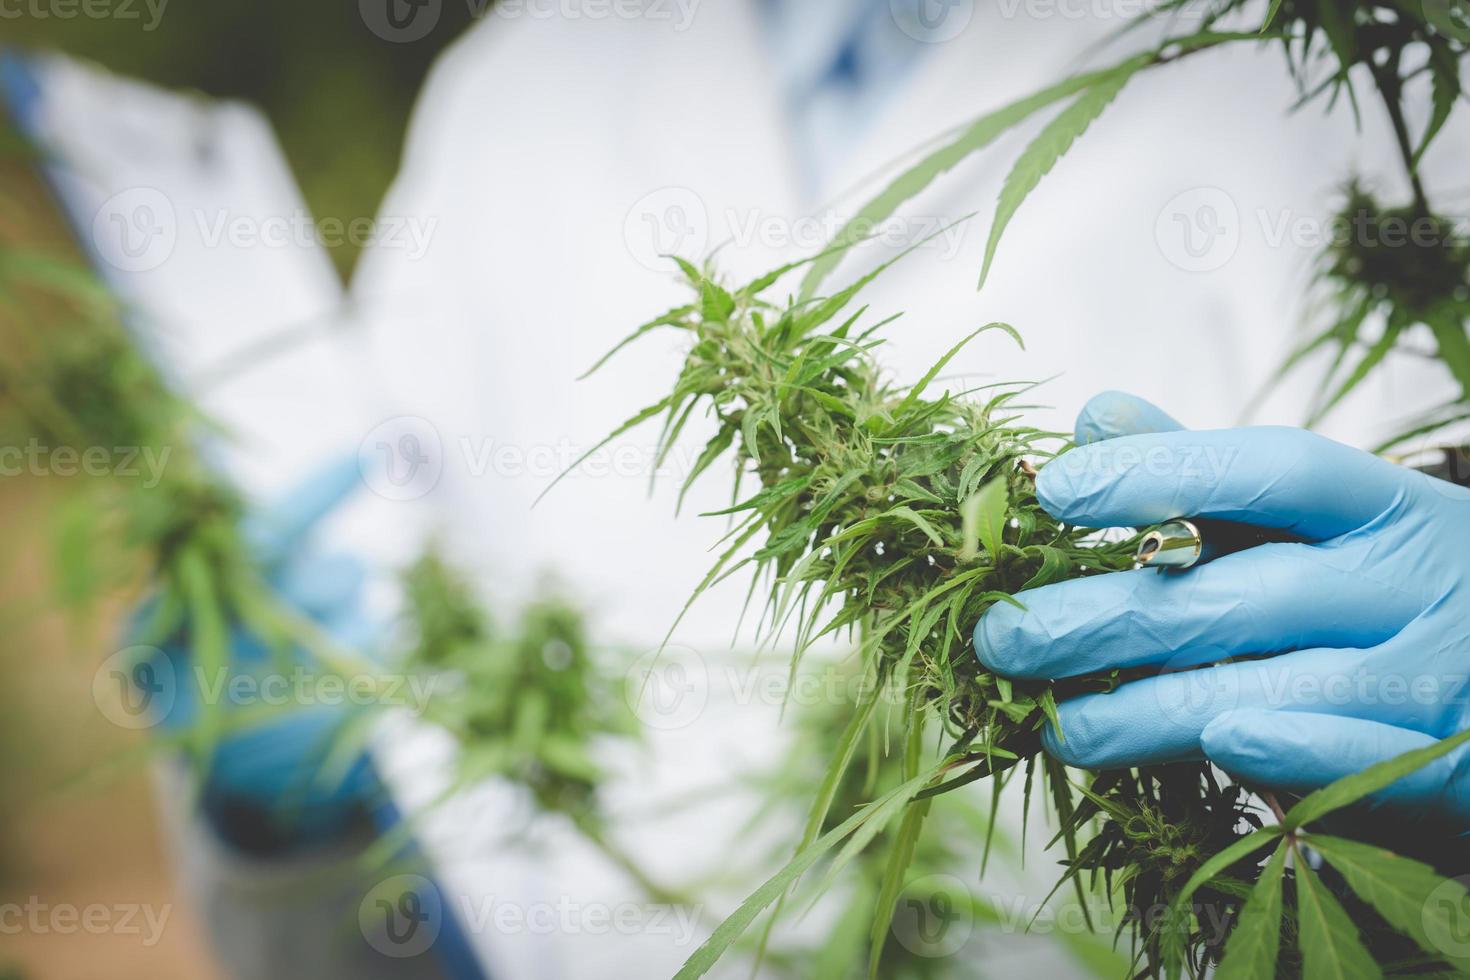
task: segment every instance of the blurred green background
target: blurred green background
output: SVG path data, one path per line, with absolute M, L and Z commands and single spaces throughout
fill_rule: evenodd
M 0 20 L 0 43 L 27 48 L 53 49 L 94 61 L 118 73 L 173 88 L 192 89 L 213 97 L 245 100 L 261 107 L 271 119 L 309 205 L 317 219 L 372 217 L 397 167 L 408 119 L 421 84 L 438 53 L 490 6 L 485 0 L 444 3 L 434 26 L 421 40 L 388 42 L 369 31 L 358 0 L 207 0 L 164 0 L 153 30 L 145 29 L 154 18 L 144 0 L 132 0 L 136 19 L 39 16 Z M 334 262 L 345 277 L 359 249 L 344 243 L 333 250 Z M 404 0 L 361 0 L 361 4 L 400 3 Z M 113 9 L 122 10 L 121 0 L 112 0 Z
M 0 623 L 0 672 L 11 681 L 7 708 L 0 718 L 0 905 L 133 902 L 172 910 L 169 927 L 158 944 L 144 947 L 131 936 L 23 933 L 0 941 L 0 980 L 75 980 L 79 977 L 206 980 L 217 975 L 188 898 L 178 894 L 159 835 L 146 768 L 127 764 L 109 778 L 74 787 L 69 780 L 104 759 L 136 758 L 140 739 L 106 723 L 91 706 L 91 684 L 99 653 L 114 637 L 122 605 L 99 610 L 91 627 L 79 631 L 56 610 L 50 539 L 67 493 L 60 481 L 19 475 L 0 481 L 0 524 L 9 534 L 0 562 Z M 316 218 L 372 218 L 396 171 L 411 109 L 435 57 L 472 22 L 472 3 L 445 3 L 434 29 L 418 41 L 391 44 L 368 31 L 356 0 L 315 3 L 286 0 L 165 0 L 155 29 L 145 0 L 129 0 L 137 19 L 81 17 L 80 6 L 28 2 L 0 8 L 0 46 L 59 51 L 158 85 L 253 103 L 265 111 Z M 77 259 L 73 239 L 0 111 L 0 246 Z M 18 313 L 0 302 L 0 346 L 15 358 L 14 334 Z M 345 280 L 358 256 L 355 245 L 341 244 L 331 254 Z M 104 0 L 103 7 L 122 11 L 122 0 Z

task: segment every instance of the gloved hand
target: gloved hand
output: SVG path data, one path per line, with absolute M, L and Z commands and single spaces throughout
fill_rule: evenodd
M 314 686 L 305 655 L 297 650 L 294 663 L 309 669 L 297 671 L 259 639 L 235 627 L 227 678 L 197 677 L 186 645 L 176 636 L 157 653 L 168 665 L 153 676 L 172 678 L 172 694 L 159 721 L 167 731 L 183 730 L 197 717 L 201 697 L 222 697 L 227 711 L 252 711 L 268 719 L 231 729 L 216 746 L 201 790 L 201 807 L 209 820 L 225 839 L 247 851 L 275 853 L 331 839 L 364 815 L 366 805 L 378 795 L 378 783 L 366 756 L 359 749 L 340 759 L 341 735 L 358 707 L 333 687 Z M 266 570 L 268 584 L 289 606 L 317 623 L 343 649 L 363 649 L 372 630 L 361 605 L 362 567 L 347 555 L 315 555 L 302 545 L 314 525 L 345 499 L 362 480 L 355 457 L 318 472 L 271 508 L 247 518 L 243 534 Z M 148 621 L 147 603 L 134 622 Z
M 1048 726 L 1045 749 L 1068 765 L 1100 769 L 1206 758 L 1236 777 L 1260 786 L 1302 793 L 1464 729 L 1470 716 L 1470 491 L 1295 428 L 1266 427 L 1190 432 L 1143 400 L 1111 391 L 1090 400 L 1076 424 L 1078 446 L 1042 467 L 1037 482 L 1038 500 L 1058 520 L 1093 527 L 1146 525 L 1181 516 L 1208 516 L 1286 530 L 1308 543 L 1267 543 L 1179 573 L 1140 569 L 1051 585 L 1020 594 L 1025 610 L 999 602 L 976 625 L 975 645 L 982 662 L 1011 677 L 1058 678 L 1143 665 L 1167 671 L 1102 694 L 1078 697 L 1060 706 L 1061 738 Z M 1400 818 L 1429 816 L 1457 830 L 1470 830 L 1470 754 L 1460 749 L 1392 785 L 1365 802 Z M 1184 670 L 1237 657 L 1264 658 Z

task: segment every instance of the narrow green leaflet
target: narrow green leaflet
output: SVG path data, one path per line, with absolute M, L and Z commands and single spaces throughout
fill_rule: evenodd
M 982 543 L 993 561 L 1000 553 L 1009 501 L 1005 477 L 999 476 L 988 481 L 962 504 L 962 556 L 972 560 L 978 553 L 977 546 Z
M 1461 88 L 1458 60 L 1451 54 L 1436 49 L 1432 51 L 1429 67 L 1432 74 L 1432 114 L 1413 157 L 1413 166 L 1418 167 L 1424 154 L 1447 121 L 1461 95 Z
M 1357 895 L 1366 901 L 1395 928 L 1413 937 L 1426 952 L 1463 966 L 1470 965 L 1470 957 L 1456 951 L 1465 948 L 1460 938 L 1470 934 L 1470 898 L 1461 882 L 1444 878 L 1429 866 L 1378 847 L 1336 837 L 1312 835 L 1305 841 L 1340 873 Z
M 1300 925 L 1300 944 L 1303 960 L 1303 980 L 1362 980 L 1381 977 L 1382 972 L 1358 939 L 1358 930 L 1343 908 L 1306 864 L 1300 857 L 1296 863 L 1297 900 Z
M 1263 33 L 1269 29 L 1281 7 L 1283 0 L 1272 0 L 1265 17 L 1259 30 Z
M 1224 956 L 1215 975 L 1215 980 L 1249 980 L 1253 978 L 1273 976 L 1278 956 L 1282 921 L 1282 884 L 1286 856 L 1290 846 L 1283 841 L 1267 864 L 1240 913 L 1237 924 L 1227 943 Z
M 915 803 L 907 808 L 891 847 L 890 858 L 885 870 L 869 937 L 870 946 L 868 976 L 874 980 L 878 977 L 880 961 L 907 871 L 912 863 L 916 845 L 933 800 L 927 799 Z
M 859 833 L 870 839 L 938 773 L 938 768 L 914 778 L 892 790 L 868 807 L 856 813 L 801 852 L 745 900 L 690 957 L 675 976 L 674 980 L 693 980 L 704 975 L 765 908 L 775 901 L 822 856 L 849 837 Z
M 1470 400 L 1470 337 L 1463 322 L 1456 316 L 1449 314 L 1427 318 L 1427 322 L 1436 340 L 1438 357 L 1450 370 L 1461 387 L 1463 399 Z
M 1041 109 L 1087 88 L 1099 80 L 1139 60 L 1135 58 L 1119 66 L 1070 78 L 975 119 L 955 139 L 929 154 L 902 173 L 861 209 L 834 237 L 833 247 L 812 263 L 800 286 L 799 295 L 803 298 L 813 297 L 822 282 L 840 262 L 845 247 L 858 242 L 875 226 L 894 214 L 905 202 L 918 195 L 936 179 Z
M 1294 831 L 1336 810 L 1354 803 L 1412 773 L 1470 741 L 1470 729 L 1425 748 L 1411 751 L 1339 780 L 1306 796 L 1287 812 L 1283 826 L 1287 831 Z
M 1367 351 L 1348 376 L 1337 388 L 1330 397 L 1313 411 L 1307 423 L 1309 428 L 1314 426 L 1332 410 L 1341 400 L 1361 383 L 1386 357 L 1394 347 L 1401 331 L 1390 325 Z
M 1025 149 L 1012 168 L 1003 185 L 987 243 L 979 283 L 984 285 L 1003 232 L 1026 198 L 1073 144 L 1114 99 L 1133 75 L 1149 61 L 1137 57 L 1102 77 L 1052 120 Z
M 894 415 L 901 415 L 915 404 L 926 388 L 939 374 L 944 367 L 971 341 L 982 333 L 998 329 L 1003 331 L 1013 338 L 1019 347 L 1024 348 L 1024 342 L 1018 332 L 1011 325 L 1001 322 L 991 322 L 977 329 L 965 337 L 942 356 L 909 391 L 904 400 L 895 411 Z

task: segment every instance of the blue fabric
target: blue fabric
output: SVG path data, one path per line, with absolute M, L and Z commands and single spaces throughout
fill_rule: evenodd
M 1183 572 L 1125 571 L 1052 585 L 1020 594 L 1024 610 L 1002 603 L 987 611 L 976 628 L 975 645 L 981 660 L 1001 675 L 1062 679 L 1126 666 L 1160 669 L 1160 674 L 1124 684 L 1112 693 L 1078 697 L 1060 706 L 1061 737 L 1048 727 L 1045 748 L 1068 764 L 1094 769 L 1205 759 L 1256 785 L 1302 793 L 1470 726 L 1470 491 L 1296 428 L 1268 427 L 1193 432 L 1142 400 L 1111 392 L 1090 402 L 1077 423 L 1078 446 L 1043 467 L 1037 481 L 1038 501 L 1059 520 L 1086 526 L 1138 526 L 1181 516 L 1216 517 L 1287 530 L 1304 542 L 1263 544 Z M 1470 824 L 1470 753 L 1459 750 L 1374 795 L 1369 807 L 1466 831 Z
M 465 926 L 453 911 L 457 904 L 449 901 L 442 884 L 433 873 L 429 861 L 416 840 L 410 839 L 401 851 L 392 856 L 391 862 L 398 867 L 420 867 L 430 874 L 431 885 L 439 894 L 438 906 L 440 913 L 439 930 L 431 949 L 447 980 L 489 980 L 490 975 L 480 962 L 466 931 Z M 373 810 L 372 816 L 375 826 L 383 836 L 401 831 L 404 820 L 400 811 L 390 797 L 383 795 Z
M 16 49 L 0 48 L 0 94 L 9 113 L 21 131 L 29 133 L 33 129 L 34 113 L 39 103 L 40 90 L 27 60 Z
M 883 107 L 895 96 L 929 45 L 902 31 L 895 17 L 893 0 L 763 0 L 762 9 L 773 62 L 793 130 L 793 139 L 808 192 L 819 193 L 834 176 L 844 156 L 853 151 Z
M 367 803 L 382 792 L 364 753 L 338 761 L 342 733 L 360 707 L 334 695 L 328 703 L 282 704 L 281 717 L 245 725 L 221 738 L 207 764 L 201 799 L 205 813 L 228 840 L 254 848 L 287 850 L 335 837 L 364 815 Z M 363 567 L 345 555 L 316 555 L 303 545 L 313 527 L 361 483 L 356 457 L 332 463 L 272 507 L 248 520 L 244 536 L 267 573 L 271 587 L 292 609 L 321 626 L 334 641 L 348 649 L 364 649 L 374 632 L 362 609 Z M 181 634 L 164 639 L 142 677 L 153 685 L 150 701 L 160 709 L 159 722 L 167 731 L 185 733 L 199 716 L 201 694 L 219 691 L 224 711 L 273 712 L 282 699 L 294 696 L 297 669 L 311 666 L 303 651 L 288 651 L 285 660 L 258 638 L 234 629 L 227 678 L 198 677 L 190 656 L 186 623 Z M 133 642 L 152 638 L 137 635 L 150 618 L 151 602 L 135 618 Z

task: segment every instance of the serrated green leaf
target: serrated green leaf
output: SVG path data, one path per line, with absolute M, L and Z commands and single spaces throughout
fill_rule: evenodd
M 1325 402 L 1313 411 L 1307 423 L 1309 428 L 1314 426 L 1332 410 L 1341 400 L 1361 383 L 1375 367 L 1382 362 L 1395 345 L 1400 330 L 1389 324 L 1380 337 L 1368 350 L 1349 375 Z
M 1295 868 L 1297 903 L 1304 980 L 1375 980 L 1383 973 L 1359 940 L 1357 928 L 1341 905 L 1303 860 L 1297 860 Z
M 801 284 L 799 293 L 802 298 L 812 297 L 823 280 L 838 265 L 845 247 L 860 241 L 864 235 L 890 217 L 906 202 L 919 194 L 936 179 L 1038 111 L 1081 90 L 1139 60 L 1130 59 L 1121 65 L 1068 79 L 977 118 L 963 128 L 955 139 L 927 155 L 903 172 L 862 208 L 834 237 L 832 249 L 812 264 Z
M 1470 899 L 1464 886 L 1454 879 L 1446 879 L 1429 866 L 1378 847 L 1345 839 L 1313 834 L 1305 841 L 1340 873 L 1356 894 L 1371 905 L 1390 925 L 1412 937 L 1428 953 L 1462 965 L 1470 964 L 1470 956 L 1456 955 L 1453 947 L 1460 944 L 1445 942 L 1444 937 L 1470 936 Z
M 933 525 L 921 515 L 907 506 L 898 506 L 889 509 L 883 513 L 882 518 L 897 518 L 912 524 L 924 533 L 935 546 L 943 547 L 945 543 L 941 534 Z
M 1274 976 L 1278 957 L 1282 919 L 1282 889 L 1285 861 L 1289 846 L 1284 840 L 1264 868 L 1240 914 L 1226 946 L 1223 958 L 1215 974 L 1215 980 L 1250 980 L 1254 978 Z
M 880 961 L 908 870 L 912 863 L 917 842 L 932 803 L 929 798 L 907 807 L 891 847 L 889 860 L 885 869 L 869 937 L 869 959 L 868 972 L 871 980 L 877 980 Z
M 989 273 L 999 241 L 1009 223 L 1024 201 L 1044 177 L 1113 100 L 1143 63 L 1134 60 L 1097 81 L 1053 119 L 1024 150 L 1013 166 L 1002 187 L 986 247 L 979 283 L 983 287 Z
M 1431 88 L 1432 112 L 1418 146 L 1413 154 L 1412 165 L 1417 169 L 1423 156 L 1450 117 L 1456 104 L 1462 93 L 1458 60 L 1453 53 L 1437 45 L 1432 45 L 1429 67 L 1432 81 Z

